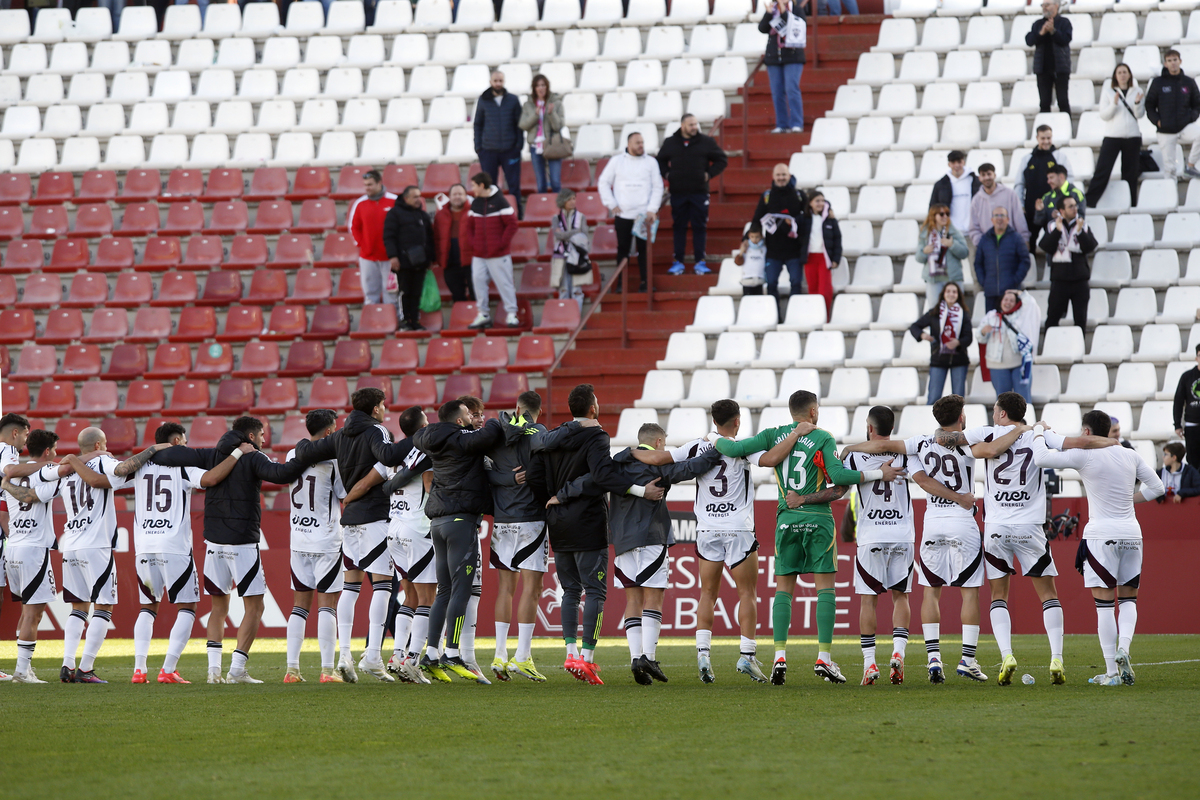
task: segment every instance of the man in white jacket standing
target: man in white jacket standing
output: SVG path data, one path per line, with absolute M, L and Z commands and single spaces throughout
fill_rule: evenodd
M 639 291 L 646 290 L 647 246 L 646 239 L 634 236 L 635 223 L 640 216 L 644 216 L 644 226 L 647 230 L 655 219 L 663 198 L 663 182 L 656 159 L 645 154 L 643 135 L 637 132 L 629 134 L 626 150 L 609 161 L 599 177 L 598 186 L 602 201 L 614 218 L 618 260 L 630 256 L 635 240 L 640 278 Z M 621 290 L 624 284 L 623 280 L 616 289 Z

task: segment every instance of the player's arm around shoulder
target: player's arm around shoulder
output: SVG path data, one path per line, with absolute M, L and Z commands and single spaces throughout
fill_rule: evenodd
M 805 421 L 794 425 L 784 438 L 779 438 L 784 428 L 771 429 L 758 435 L 768 434 L 765 450 L 758 458 L 758 466 L 772 468 L 782 463 L 794 449 L 800 438 L 817 430 L 816 426 Z M 751 451 L 743 455 L 750 455 L 758 451 Z
M 112 485 L 107 474 L 94 471 L 81 459 L 77 456 L 68 454 L 67 459 L 70 465 L 83 481 L 93 488 L 104 489 L 111 489 Z
M 1000 436 L 995 436 L 994 432 L 990 432 L 991 440 L 987 440 L 982 432 L 987 429 L 976 429 L 960 435 L 966 443 L 970 444 L 972 453 L 976 458 L 993 459 L 998 457 L 1012 447 L 1020 436 L 1031 430 L 1032 426 L 1022 424 L 1011 427 L 1007 432 Z
M 1140 456 L 1134 453 L 1136 460 L 1136 472 L 1137 480 L 1141 482 L 1143 488 L 1139 491 L 1134 493 L 1133 498 L 1134 504 L 1153 500 L 1165 494 L 1165 487 L 1157 473 Z
M 248 442 L 242 444 L 216 466 L 209 470 L 205 471 L 200 480 L 200 487 L 206 489 L 223 482 L 230 474 L 240 458 L 255 451 L 254 446 Z

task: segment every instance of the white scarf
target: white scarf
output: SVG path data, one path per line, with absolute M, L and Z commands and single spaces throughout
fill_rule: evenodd
M 1078 242 L 1078 237 L 1076 229 L 1076 224 L 1073 220 L 1069 225 L 1064 219 L 1064 230 L 1052 259 L 1053 263 L 1069 263 L 1072 259 L 1072 254 L 1077 254 L 1082 252 Z M 1052 222 L 1049 227 L 1050 232 L 1054 230 L 1056 224 Z M 1086 228 L 1086 222 L 1083 227 Z
M 804 18 L 792 12 L 781 13 L 777 7 L 770 25 L 776 35 L 778 48 L 802 48 L 806 47 L 807 25 Z
M 764 235 L 769 235 L 776 232 L 778 225 L 785 223 L 790 224 L 791 228 L 788 234 L 789 238 L 796 238 L 798 235 L 798 227 L 795 218 L 788 214 L 772 213 L 767 213 L 761 219 L 761 224 Z

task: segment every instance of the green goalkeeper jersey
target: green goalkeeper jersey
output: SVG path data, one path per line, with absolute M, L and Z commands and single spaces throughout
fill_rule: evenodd
M 845 468 L 837 457 L 834 436 L 821 429 L 816 429 L 800 438 L 787 458 L 775 467 L 778 491 L 778 513 L 787 512 L 833 516 L 829 503 L 803 505 L 796 509 L 788 509 L 785 500 L 787 490 L 791 490 L 801 495 L 812 494 L 825 489 L 828 484 L 851 485 L 861 483 L 861 472 Z M 720 437 L 715 444 L 717 450 L 724 455 L 738 457 L 769 450 L 788 436 L 796 426 L 792 424 L 761 431 L 754 437 L 738 441 Z

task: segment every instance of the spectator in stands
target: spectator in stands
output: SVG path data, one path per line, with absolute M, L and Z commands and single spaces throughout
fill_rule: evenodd
M 827 0 L 818 6 L 820 12 L 829 15 L 840 16 L 844 14 L 849 15 L 859 15 L 859 11 L 856 0 Z
M 1035 224 L 1039 230 L 1060 216 L 1062 205 L 1066 198 L 1070 197 L 1076 201 L 1078 215 L 1083 216 L 1086 209 L 1086 201 L 1083 193 L 1078 187 L 1071 184 L 1068 179 L 1066 167 L 1060 163 L 1050 168 L 1047 178 L 1051 189 L 1035 203 Z
M 392 271 L 396 272 L 404 327 L 408 331 L 425 330 L 420 323 L 420 301 L 425 281 L 425 272 L 433 262 L 435 247 L 433 225 L 418 186 L 405 187 L 400 199 L 387 214 L 384 223 L 383 238 Z
M 1163 467 L 1159 475 L 1166 490 L 1164 495 L 1156 499 L 1160 503 L 1167 501 L 1177 504 L 1186 498 L 1200 495 L 1200 471 L 1189 463 L 1184 463 L 1185 446 L 1178 442 L 1170 442 L 1163 446 Z
M 1145 113 L 1145 95 L 1126 64 L 1120 62 L 1115 69 L 1110 83 L 1102 87 L 1099 109 L 1100 116 L 1106 120 L 1105 132 L 1095 170 L 1085 197 L 1088 206 L 1095 207 L 1105 191 L 1118 154 L 1120 154 L 1122 175 L 1129 187 L 1132 205 L 1137 205 L 1138 181 L 1141 172 L 1140 157 L 1142 137 L 1138 121 Z
M 462 235 L 468 240 L 473 253 L 472 273 L 479 312 L 469 327 L 477 329 L 491 327 L 489 300 L 489 278 L 496 286 L 506 313 L 506 326 L 512 328 L 520 325 L 513 275 L 513 266 L 511 256 L 511 243 L 518 226 L 515 212 L 485 170 L 471 177 L 473 198 Z
M 807 25 L 803 8 L 793 8 L 791 0 L 767 1 L 764 14 L 758 25 L 759 32 L 769 34 L 764 60 L 769 78 L 775 112 L 776 125 L 771 133 L 804 132 L 803 102 L 800 84 L 806 60 L 805 51 L 807 36 Z
M 201 19 L 202 25 L 206 17 L 206 11 L 209 4 L 209 0 L 196 0 Z M 369 6 L 369 11 L 367 3 L 364 3 L 364 7 L 367 18 L 367 25 L 373 24 L 374 2 L 372 1 Z M 174 0 L 174 5 L 188 5 L 190 0 Z M 326 2 L 325 7 L 326 17 L 328 14 L 328 2 Z M 332 0 L 327 1 L 332 2 Z
M 972 200 L 981 187 L 981 181 L 976 175 L 965 170 L 966 155 L 962 151 L 954 150 L 948 154 L 948 169 L 946 174 L 934 184 L 931 194 L 930 205 L 931 210 L 935 205 L 944 205 L 949 208 L 951 221 L 956 229 L 961 232 L 969 230 Z
M 970 314 L 961 301 L 961 291 L 958 284 L 952 281 L 945 284 L 939 302 L 919 318 L 909 329 L 914 338 L 931 343 L 931 351 L 927 400 L 928 405 L 932 405 L 942 396 L 947 375 L 951 376 L 952 394 L 965 395 L 967 371 L 970 362 L 967 350 L 972 340 Z
M 827 316 L 831 313 L 833 301 L 832 271 L 839 265 L 842 255 L 842 237 L 839 225 L 825 196 L 819 190 L 809 197 L 808 201 L 811 218 L 808 254 L 805 264 L 805 275 L 809 293 L 822 295 L 825 301 Z
M 666 178 L 669 184 L 673 224 L 674 250 L 674 262 L 669 270 L 671 275 L 681 275 L 685 269 L 683 262 L 685 252 L 688 226 L 692 227 L 695 275 L 704 275 L 710 272 L 705 260 L 706 234 L 709 209 L 709 181 L 721 173 L 728 164 L 727 156 L 715 139 L 700 132 L 699 122 L 693 114 L 684 114 L 680 128 L 663 142 L 657 157 L 662 177 Z
M 1008 211 L 999 205 L 992 210 L 992 226 L 981 238 L 975 256 L 974 267 L 976 279 L 985 295 L 985 309 L 989 311 L 999 307 L 1000 299 L 1007 290 L 1020 288 L 1029 269 L 1029 252 L 1025 242 L 1009 224 Z
M 1195 352 L 1197 366 L 1188 370 L 1181 375 L 1176 390 L 1173 403 L 1173 418 L 1176 435 L 1185 440 L 1188 462 L 1194 465 L 1200 464 L 1200 344 L 1197 344 Z
M 1072 26 L 1069 20 L 1059 15 L 1059 3 L 1055 0 L 1043 0 L 1042 5 L 1043 17 L 1034 21 L 1031 30 L 1025 37 L 1026 45 L 1034 47 L 1033 72 L 1036 76 L 1040 99 L 1040 112 L 1045 113 L 1051 112 L 1051 89 L 1055 91 L 1060 112 L 1071 114 L 1068 91 L 1071 63 L 1070 43 L 1072 38 Z
M 1133 445 L 1126 439 L 1121 438 L 1121 427 L 1119 418 L 1110 415 L 1110 428 L 1108 437 L 1118 442 L 1119 445 L 1128 449 L 1134 449 Z
M 609 160 L 597 181 L 601 200 L 614 218 L 614 228 L 617 240 L 617 261 L 631 256 L 635 242 L 640 277 L 639 292 L 646 290 L 647 244 L 645 236 L 634 236 L 635 224 L 640 217 L 643 221 L 642 229 L 653 224 L 662 203 L 663 183 L 658 162 L 652 157 L 645 154 L 644 139 L 641 133 L 634 132 L 628 135 L 626 150 Z M 623 278 L 616 290 L 623 290 L 624 282 Z
M 1031 294 L 1015 290 L 1004 292 L 999 308 L 987 312 L 980 333 L 991 383 L 997 394 L 1010 391 L 1019 393 L 1028 403 L 1032 403 L 1031 387 L 1033 360 L 1038 345 L 1040 322 L 1040 309 Z
M 450 186 L 448 203 L 437 212 L 434 218 L 435 261 L 442 266 L 445 282 L 450 291 L 454 302 L 474 300 L 475 296 L 471 276 L 472 252 L 469 239 L 461 235 L 462 227 L 469 210 L 467 190 L 461 183 Z
M 478 99 L 474 119 L 474 146 L 479 159 L 482 172 L 499 180 L 500 169 L 503 169 L 507 186 L 514 199 L 514 204 L 519 219 L 522 210 L 520 187 L 521 155 L 523 134 L 519 125 L 522 111 L 519 98 L 506 91 L 504 73 L 494 69 L 490 77 L 490 85 Z
M 560 96 L 551 92 L 548 79 L 542 73 L 533 76 L 530 97 L 523 105 L 518 127 L 526 131 L 538 193 L 560 192 L 562 158 L 547 159 L 543 154 L 553 136 L 560 136 L 564 126 Z
M 1083 217 L 1079 215 L 1075 198 L 1069 196 L 1062 200 L 1062 213 L 1047 225 L 1040 236 L 1039 247 L 1046 255 L 1046 265 L 1051 283 L 1046 328 L 1057 326 L 1064 315 L 1069 301 L 1073 311 L 1074 324 L 1082 330 L 1086 330 L 1087 312 L 1090 294 L 1090 269 L 1088 255 L 1096 249 L 1097 241 Z
M 96 0 L 97 7 L 108 8 L 112 17 L 111 24 L 113 32 L 119 31 L 119 20 L 125 4 L 125 0 Z M 30 20 L 31 30 L 33 29 L 35 21 L 34 13 L 36 9 L 30 8 Z M 245 0 L 239 0 L 239 4 L 244 10 Z
M 360 278 L 366 304 L 396 303 L 395 293 L 390 286 L 391 264 L 384 238 L 385 218 L 396 203 L 396 194 L 384 191 L 381 172 L 372 169 L 362 175 L 366 193 L 350 204 L 348 227 L 359 251 Z
M 575 277 L 584 278 L 584 273 L 572 273 L 571 268 L 582 269 L 586 264 L 590 274 L 590 263 L 588 257 L 589 232 L 586 219 L 577 209 L 577 195 L 572 189 L 561 189 L 556 202 L 559 212 L 552 221 L 551 230 L 554 243 L 552 264 L 560 258 L 562 272 L 559 287 L 559 299 L 574 299 L 582 311 L 583 299 L 583 289 L 574 283 Z
M 931 207 L 919 233 L 917 261 L 924 264 L 922 275 L 926 285 L 925 310 L 933 308 L 939 300 L 947 283 L 953 282 L 961 286 L 963 279 L 962 261 L 968 257 L 969 250 L 962 233 L 951 221 L 949 207 L 945 204 L 938 204 Z
M 972 245 L 977 246 L 984 232 L 990 225 L 990 212 L 997 205 L 1006 207 L 1009 213 L 1009 219 L 1021 237 L 1025 239 L 1029 238 L 1019 198 L 1015 191 L 999 183 L 996 179 L 996 170 L 993 164 L 985 163 L 979 166 L 978 173 L 981 189 L 973 195 L 970 207 L 970 221 L 966 236 Z
M 762 295 L 765 290 L 766 243 L 763 236 L 761 222 L 750 222 L 734 262 L 743 268 L 741 280 L 744 295 Z
M 796 186 L 787 164 L 779 163 L 774 166 L 772 185 L 760 198 L 752 220 L 760 225 L 766 242 L 766 256 L 764 276 L 768 294 L 778 297 L 778 280 L 785 267 L 789 275 L 791 295 L 804 294 L 802 266 L 807 259 L 813 221 L 806 197 Z
M 1156 126 L 1158 142 L 1163 154 L 1163 170 L 1169 177 L 1178 178 L 1176 149 L 1180 141 L 1192 144 L 1183 172 L 1192 177 L 1200 177 L 1196 164 L 1200 154 L 1200 125 L 1196 124 L 1200 116 L 1200 89 L 1195 80 L 1183 73 L 1181 66 L 1181 56 L 1177 50 L 1168 50 L 1164 58 L 1164 67 L 1160 75 L 1151 82 L 1145 100 L 1145 111 L 1148 119 Z
M 1049 125 L 1040 125 L 1036 130 L 1037 146 L 1023 158 L 1020 168 L 1017 172 L 1017 182 L 1015 188 L 1023 203 L 1026 222 L 1026 229 L 1031 235 L 1036 235 L 1038 229 L 1034 222 L 1037 201 L 1051 189 L 1047 177 L 1049 170 L 1059 162 L 1053 141 L 1053 132 Z M 1027 241 L 1029 247 L 1033 247 L 1037 242 L 1031 238 Z

